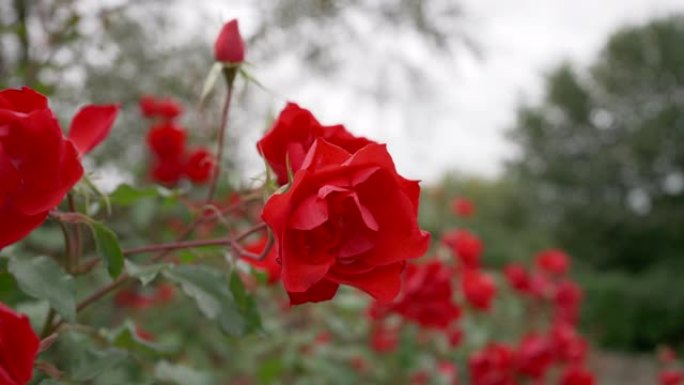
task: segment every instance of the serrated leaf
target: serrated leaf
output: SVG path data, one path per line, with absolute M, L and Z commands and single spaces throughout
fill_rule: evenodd
M 122 348 L 130 351 L 134 351 L 153 356 L 157 356 L 172 352 L 169 347 L 160 345 L 152 342 L 143 340 L 139 335 L 135 326 L 132 321 L 128 320 L 127 319 L 121 327 L 113 330 L 105 330 L 100 333 L 115 347 Z
M 143 286 L 145 286 L 151 282 L 164 270 L 171 268 L 174 265 L 167 263 L 162 263 L 142 266 L 135 263 L 129 260 L 125 260 L 125 267 L 127 274 L 135 278 L 139 279 Z
M 114 278 L 118 277 L 122 272 L 124 265 L 124 256 L 116 234 L 112 231 L 100 223 L 94 221 L 90 223 L 92 229 L 97 249 L 100 254 L 104 257 L 104 261 L 108 272 L 111 277 Z
M 179 385 L 186 385 L 190 384 L 195 385 L 214 385 L 216 382 L 212 375 L 206 372 L 202 372 L 188 366 L 180 364 L 172 364 L 166 361 L 160 361 L 155 368 L 155 376 L 158 380 L 162 381 L 175 383 Z
M 89 381 L 103 373 L 114 368 L 126 360 L 127 356 L 126 352 L 118 349 L 107 349 L 105 350 L 88 350 L 83 356 L 79 357 L 76 366 L 71 376 L 74 381 Z
M 30 296 L 47 301 L 63 318 L 71 322 L 75 320 L 76 316 L 76 291 L 73 277 L 64 272 L 60 266 L 53 260 L 44 256 L 39 256 L 31 259 L 23 259 L 15 258 L 10 260 L 8 269 L 15 278 L 21 290 Z
M 223 64 L 216 62 L 211 68 L 204 83 L 200 99 L 200 105 L 202 105 L 206 99 L 213 89 L 223 69 Z
M 244 334 L 247 328 L 245 319 L 240 312 L 225 276 L 219 272 L 206 266 L 188 265 L 180 265 L 163 273 L 168 279 L 179 284 L 186 295 L 194 299 L 201 312 L 208 318 L 217 321 L 222 331 L 233 336 L 240 336 Z
M 250 332 L 260 330 L 262 325 L 260 316 L 253 297 L 245 290 L 244 284 L 237 271 L 233 270 L 230 277 L 230 288 L 239 310 L 246 321 L 246 332 Z

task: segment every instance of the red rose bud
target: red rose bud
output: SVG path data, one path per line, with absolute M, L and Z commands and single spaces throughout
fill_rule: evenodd
M 301 108 L 293 103 L 288 103 L 286 107 L 282 110 L 272 127 L 257 144 L 257 148 L 276 175 L 280 186 L 288 183 L 288 165 L 293 173 L 300 169 L 307 153 L 317 138 L 323 138 L 328 142 L 341 148 L 352 154 L 366 145 L 374 142 L 362 137 L 356 137 L 349 133 L 342 125 L 330 126 L 324 126 L 319 123 L 310 111 Z
M 179 160 L 181 156 L 185 153 L 187 136 L 185 129 L 170 122 L 165 122 L 151 128 L 147 136 L 147 144 L 155 155 L 159 158 L 165 160 Z
M 365 292 L 381 302 L 391 302 L 399 293 L 401 286 L 401 275 L 407 260 L 423 256 L 429 245 L 430 235 L 419 228 L 417 218 L 420 189 L 418 182 L 405 179 L 398 174 L 385 145 L 369 144 L 353 154 L 322 139 L 318 139 L 311 148 L 288 190 L 271 196 L 263 208 L 262 217 L 274 234 L 282 267 L 282 281 L 293 304 L 324 301 L 333 298 L 340 284 L 352 286 Z
M 553 362 L 554 356 L 551 343 L 547 339 L 539 335 L 531 334 L 522 339 L 516 353 L 517 361 L 517 369 L 519 373 L 536 379 L 542 379 Z
M 452 249 L 453 254 L 458 257 L 462 265 L 468 268 L 479 268 L 481 256 L 484 246 L 480 239 L 470 232 L 466 230 L 454 230 L 444 234 L 442 240 L 443 243 Z
M 684 380 L 684 375 L 681 371 L 673 369 L 669 369 L 661 372 L 658 377 L 660 385 L 681 385 Z
M 15 312 L 10 308 L 0 303 L 0 345 L 0 384 L 5 385 L 25 385 L 32 379 L 34 363 L 40 346 L 40 340 L 31 327 L 29 320 L 26 316 Z
M 203 184 L 209 182 L 213 173 L 216 168 L 216 161 L 213 155 L 207 149 L 200 148 L 189 154 L 185 167 L 185 174 L 194 184 Z
M 469 357 L 468 364 L 472 385 L 491 385 L 495 384 L 508 385 L 516 384 L 514 371 L 515 365 L 515 356 L 513 350 L 504 344 L 492 343 Z
M 168 187 L 173 187 L 180 181 L 184 173 L 184 165 L 178 160 L 172 158 L 170 159 L 161 159 L 154 162 L 151 172 L 151 177 L 153 181 Z
M 531 287 L 531 283 L 529 275 L 525 268 L 520 265 L 515 263 L 512 263 L 505 267 L 504 272 L 505 277 L 511 287 L 515 290 L 521 293 L 525 294 L 530 292 Z
M 451 208 L 455 215 L 465 218 L 471 217 L 475 211 L 475 207 L 472 201 L 466 198 L 458 197 L 453 200 Z
M 582 366 L 569 366 L 564 371 L 561 376 L 560 385 L 595 385 L 595 380 L 594 375 Z
M 49 109 L 46 97 L 27 87 L 20 90 L 10 89 L 0 91 L 0 249 L 24 238 L 34 229 L 44 222 L 50 210 L 54 209 L 62 200 L 66 194 L 78 181 L 83 173 L 79 152 L 72 142 L 65 138 L 53 112 Z M 113 120 L 114 111 L 90 111 L 85 115 L 78 114 L 73 133 L 83 152 L 91 149 L 104 138 Z M 80 124 L 88 121 L 94 123 L 94 127 L 85 127 Z
M 538 253 L 535 258 L 535 263 L 539 269 L 547 273 L 557 275 L 564 275 L 568 271 L 570 264 L 569 257 L 563 251 L 556 249 L 550 249 Z
M 453 302 L 452 277 L 451 269 L 438 260 L 434 260 L 429 263 L 422 265 L 408 264 L 405 274 L 405 280 L 404 291 L 400 299 L 391 309 L 400 314 L 405 318 L 427 328 L 445 329 L 460 317 L 460 308 Z
M 476 310 L 488 311 L 496 294 L 496 287 L 493 278 L 489 275 L 483 272 L 476 270 L 467 270 L 464 274 L 462 280 L 462 287 L 465 298 Z
M 448 342 L 450 347 L 454 348 L 460 345 L 463 339 L 463 331 L 459 328 L 454 328 L 448 332 Z
M 241 36 L 237 20 L 233 19 L 224 25 L 219 34 L 214 46 L 214 57 L 217 62 L 238 64 L 243 62 L 245 59 L 245 43 Z
M 183 111 L 182 106 L 177 102 L 169 98 L 160 99 L 149 95 L 145 95 L 140 98 L 139 102 L 139 106 L 144 117 L 149 118 L 160 118 L 169 121 L 174 119 L 181 115 Z

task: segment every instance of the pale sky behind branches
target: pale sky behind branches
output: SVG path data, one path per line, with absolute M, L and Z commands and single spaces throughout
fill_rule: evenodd
M 265 65 L 258 62 L 254 70 L 260 81 L 273 91 L 273 107 L 278 110 L 287 98 L 310 109 L 326 124 L 343 123 L 354 133 L 387 143 L 400 171 L 408 177 L 433 182 L 450 170 L 487 177 L 496 177 L 502 173 L 504 160 L 515 156 L 515 147 L 505 139 L 505 133 L 514 123 L 515 111 L 520 102 L 537 100 L 541 97 L 544 74 L 565 59 L 582 66 L 591 63 L 611 32 L 626 24 L 644 23 L 652 18 L 684 10 L 684 0 L 464 0 L 464 28 L 483 53 L 480 58 L 465 49 L 456 52 L 449 61 L 438 63 L 431 56 L 436 52 L 421 46 L 414 37 L 388 34 L 360 15 L 346 14 L 357 27 L 356 31 L 367 32 L 372 48 L 362 57 L 350 55 L 347 70 L 339 77 L 326 81 L 309 81 L 307 74 L 299 70 L 297 59 Z M 421 95 L 411 95 L 403 84 L 391 85 L 392 97 L 379 107 L 358 84 L 367 68 L 381 69 L 397 51 L 405 54 L 404 58 L 425 68 L 429 77 Z M 253 31 L 258 17 L 247 1 L 240 3 L 213 0 L 204 2 L 186 1 L 187 15 L 200 3 L 217 21 L 194 20 L 207 26 L 208 33 L 214 34 L 222 21 L 238 16 L 245 35 Z M 256 132 L 245 144 L 246 157 L 258 167 L 263 167 L 253 148 Z

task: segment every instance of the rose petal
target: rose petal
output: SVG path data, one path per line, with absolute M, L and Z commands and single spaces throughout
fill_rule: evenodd
M 70 127 L 68 136 L 81 155 L 88 153 L 105 139 L 108 135 L 116 119 L 119 109 L 119 105 L 88 105 L 79 110 L 73 119 Z

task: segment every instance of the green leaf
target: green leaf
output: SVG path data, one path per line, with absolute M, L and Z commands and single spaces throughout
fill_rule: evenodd
M 182 265 L 163 272 L 167 278 L 179 284 L 186 295 L 194 299 L 200 311 L 208 318 L 217 321 L 223 332 L 232 336 L 240 336 L 244 334 L 247 328 L 245 319 L 240 312 L 225 276 L 215 270 L 205 266 L 189 265 Z
M 181 385 L 186 385 L 190 384 L 195 385 L 214 385 L 216 382 L 212 375 L 206 372 L 202 372 L 188 366 L 177 364 L 172 364 L 166 361 L 160 361 L 155 368 L 155 376 L 158 380 L 162 381 L 175 383 Z
M 113 330 L 104 330 L 100 333 L 115 347 L 122 348 L 131 351 L 136 351 L 147 355 L 154 356 L 170 353 L 171 348 L 143 340 L 138 334 L 136 330 L 136 327 L 132 321 L 126 320 L 121 327 Z
M 53 260 L 44 256 L 40 256 L 30 259 L 23 259 L 15 258 L 10 260 L 9 266 L 9 270 L 14 276 L 21 290 L 32 297 L 48 301 L 51 307 L 53 308 L 65 319 L 69 321 L 74 321 L 76 317 L 76 291 L 73 278 L 64 272 L 60 266 Z
M 72 379 L 76 381 L 89 381 L 103 373 L 108 371 L 114 368 L 126 360 L 127 356 L 126 352 L 118 349 L 108 349 L 104 350 L 90 350 L 85 354 L 79 358 L 75 368 L 72 374 Z
M 163 271 L 172 267 L 174 265 L 167 263 L 162 263 L 142 266 L 135 263 L 129 260 L 125 260 L 125 268 L 127 273 L 132 277 L 139 279 L 143 286 L 145 286 L 151 282 Z
M 118 277 L 122 272 L 124 265 L 124 256 L 118 241 L 116 234 L 99 222 L 92 221 L 90 224 L 92 229 L 98 251 L 104 258 L 105 264 L 109 273 L 112 278 Z
M 248 293 L 246 291 L 243 283 L 237 271 L 233 270 L 230 277 L 230 288 L 239 310 L 246 321 L 246 332 L 252 332 L 261 329 L 262 325 L 260 315 L 253 297 Z
M 137 189 L 127 184 L 123 184 L 118 186 L 114 192 L 110 194 L 109 199 L 112 204 L 123 206 L 130 206 L 134 204 L 139 200 L 145 198 L 155 198 L 163 195 L 163 192 L 159 189 L 155 187 L 150 187 L 142 189 Z

